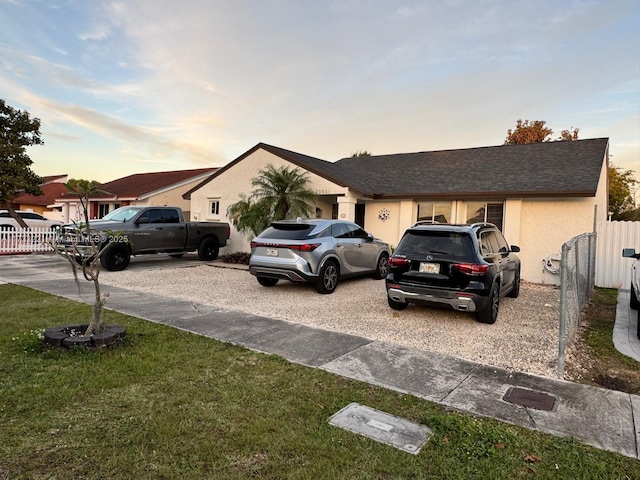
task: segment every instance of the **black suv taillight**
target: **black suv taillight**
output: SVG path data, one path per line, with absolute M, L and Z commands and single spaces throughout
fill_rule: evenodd
M 395 268 L 406 267 L 410 266 L 411 262 L 411 260 L 405 257 L 397 257 L 393 256 L 388 259 L 388 264 L 390 268 Z
M 486 274 L 489 270 L 489 265 L 487 264 L 458 263 L 451 266 L 452 271 L 456 271 L 464 274 L 474 276 L 478 276 Z

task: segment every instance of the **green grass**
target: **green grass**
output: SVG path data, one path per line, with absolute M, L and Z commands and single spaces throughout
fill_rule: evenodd
M 606 289 L 596 288 L 593 293 L 592 300 L 594 307 L 590 309 L 590 313 L 588 319 L 589 327 L 582 337 L 584 341 L 592 350 L 592 355 L 600 359 L 616 362 L 638 371 L 638 362 L 634 359 L 623 354 L 616 350 L 612 340 L 612 332 L 615 321 L 615 311 L 617 303 L 618 290 L 614 289 Z
M 91 314 L 89 306 L 17 286 L 0 284 L 0 479 L 245 479 L 477 479 L 550 478 L 611 479 L 640 478 L 640 462 L 623 456 L 591 448 L 571 439 L 560 438 L 489 420 L 446 411 L 439 406 L 419 399 L 288 362 L 279 357 L 259 353 L 109 311 L 105 320 L 126 326 L 129 339 L 116 349 L 96 352 L 41 350 L 39 335 L 44 327 L 85 321 Z M 429 426 L 435 432 L 417 457 L 327 424 L 330 416 L 353 401 Z

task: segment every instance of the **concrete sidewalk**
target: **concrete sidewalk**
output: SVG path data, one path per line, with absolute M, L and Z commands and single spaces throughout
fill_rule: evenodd
M 560 436 L 571 436 L 589 445 L 640 459 L 640 396 L 578 384 L 566 381 L 509 371 L 456 358 L 292 323 L 180 300 L 110 286 L 109 309 L 263 352 L 279 355 L 291 361 L 419 397 L 453 409 L 487 417 Z M 88 282 L 82 282 L 79 290 L 62 261 L 43 257 L 34 260 L 20 261 L 0 257 L 0 281 L 22 285 L 89 304 L 93 302 L 93 288 Z

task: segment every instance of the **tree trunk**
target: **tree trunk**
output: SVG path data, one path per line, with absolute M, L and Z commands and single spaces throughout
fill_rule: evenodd
M 100 288 L 97 277 L 97 275 L 92 278 L 94 284 L 95 294 L 95 301 L 93 307 L 93 314 L 92 319 L 85 333 L 85 336 L 89 336 L 97 333 L 101 333 L 104 329 L 103 318 L 103 311 L 104 301 L 101 297 Z

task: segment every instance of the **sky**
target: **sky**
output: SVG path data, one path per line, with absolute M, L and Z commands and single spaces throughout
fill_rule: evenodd
M 580 139 L 609 137 L 612 163 L 626 170 L 640 171 L 640 0 L 425 0 L 419 1 L 339 0 L 0 0 L 0 96 L 7 104 L 40 119 L 44 145 L 29 147 L 33 170 L 40 176 L 61 174 L 103 182 L 138 173 L 222 166 L 262 142 L 333 162 L 364 149 L 374 155 L 501 145 L 518 120 L 544 120 L 556 139 L 564 129 L 579 128 Z

